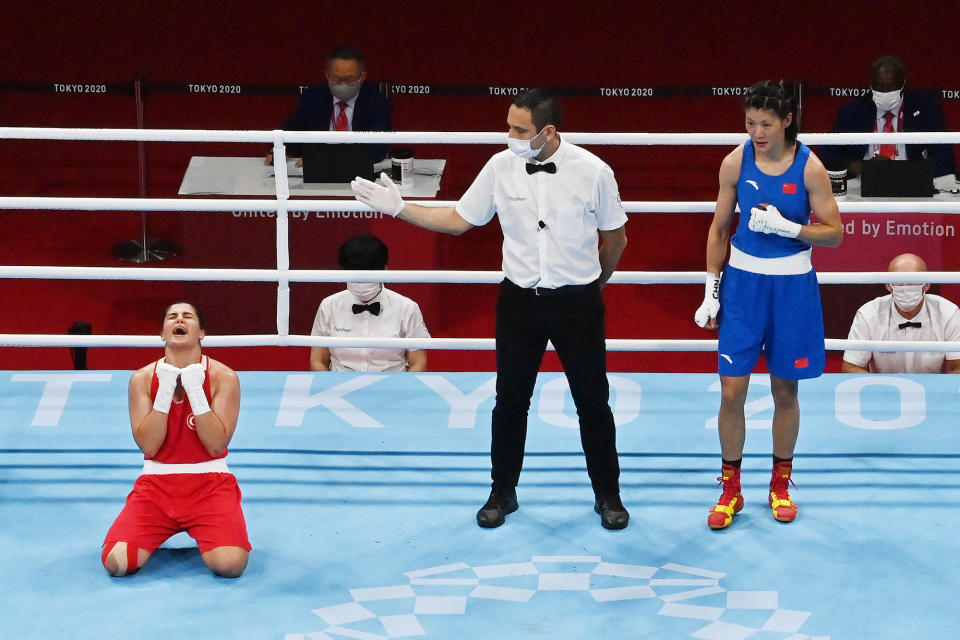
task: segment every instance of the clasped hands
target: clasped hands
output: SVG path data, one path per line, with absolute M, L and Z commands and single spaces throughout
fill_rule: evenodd
M 209 412 L 210 408 L 203 387 L 206 375 L 205 369 L 202 363 L 194 363 L 183 368 L 179 368 L 162 360 L 156 367 L 156 373 L 158 381 L 157 395 L 154 400 L 153 409 L 161 413 L 169 413 L 170 408 L 178 380 L 183 387 L 195 416 Z

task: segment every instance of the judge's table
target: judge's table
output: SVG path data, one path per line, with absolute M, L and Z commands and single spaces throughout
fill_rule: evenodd
M 181 195 L 275 196 L 276 192 L 274 167 L 265 163 L 263 157 L 229 157 L 193 156 L 189 163 L 179 189 Z M 437 197 L 446 159 L 414 159 L 412 187 L 400 190 L 403 196 L 416 198 Z M 304 183 L 302 167 L 295 167 L 296 159 L 287 159 L 287 171 L 290 196 L 327 196 L 353 198 L 353 193 L 348 183 Z M 390 174 L 390 159 L 377 163 L 374 168 L 378 176 L 382 170 Z

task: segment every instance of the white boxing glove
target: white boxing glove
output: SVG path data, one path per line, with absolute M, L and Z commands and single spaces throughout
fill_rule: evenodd
M 402 199 L 396 185 L 384 171 L 380 176 L 380 184 L 357 176 L 350 184 L 357 200 L 369 206 L 374 209 L 395 217 L 403 210 L 406 204 Z
M 203 389 L 203 383 L 205 379 L 205 372 L 202 363 L 194 363 L 182 369 L 180 373 L 181 381 L 191 406 L 194 416 L 199 416 L 211 411 L 209 404 Z
M 776 207 L 768 204 L 765 208 L 755 207 L 751 209 L 751 216 L 747 226 L 752 231 L 769 234 L 774 234 L 790 238 L 796 238 L 799 234 L 802 228 L 801 224 L 785 219 Z
M 158 381 L 158 387 L 156 396 L 153 405 L 153 410 L 162 413 L 169 413 L 170 408 L 177 384 L 177 380 L 182 370 L 178 368 L 163 361 L 157 365 L 156 370 Z
M 717 317 L 720 309 L 719 294 L 719 289 L 721 276 L 708 272 L 706 276 L 704 301 L 697 310 L 694 317 L 696 324 L 705 329 L 709 320 Z
M 762 210 L 758 208 L 751 208 L 751 214 L 748 221 L 748 230 L 759 233 L 766 233 L 766 229 L 762 215 L 760 215 L 756 212 L 762 213 Z

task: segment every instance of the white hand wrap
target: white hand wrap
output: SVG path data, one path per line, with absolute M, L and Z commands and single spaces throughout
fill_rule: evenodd
M 796 238 L 799 234 L 802 228 L 801 224 L 785 219 L 776 207 L 772 205 L 766 205 L 765 209 L 755 207 L 751 209 L 751 216 L 748 224 L 748 228 L 753 231 L 768 234 L 776 234 L 785 237 L 792 238 Z
M 719 294 L 719 289 L 721 276 L 711 273 L 707 273 L 705 284 L 705 296 L 703 302 L 695 313 L 695 321 L 698 326 L 705 328 L 709 320 L 717 317 L 720 309 Z
M 357 176 L 351 183 L 351 187 L 355 194 L 356 199 L 374 209 L 395 217 L 403 210 L 406 204 L 402 199 L 396 185 L 384 171 L 380 176 L 381 185 Z
M 162 413 L 169 413 L 170 408 L 181 370 L 178 368 L 165 362 L 160 362 L 156 368 L 156 372 L 158 380 L 158 390 L 153 405 L 153 410 Z
M 203 389 L 203 384 L 205 377 L 205 372 L 202 363 L 194 363 L 182 369 L 180 373 L 181 381 L 191 406 L 194 416 L 199 416 L 211 411 L 209 404 Z

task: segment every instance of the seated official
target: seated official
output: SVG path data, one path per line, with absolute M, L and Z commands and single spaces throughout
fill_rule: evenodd
M 304 90 L 297 108 L 284 124 L 283 129 L 289 131 L 393 131 L 390 106 L 375 84 L 366 83 L 367 74 L 363 54 L 359 49 L 349 46 L 333 48 L 327 57 L 325 70 L 326 84 L 310 87 Z M 386 144 L 371 145 L 371 160 L 374 164 L 386 157 L 388 149 Z M 300 157 L 302 153 L 301 144 L 287 144 L 287 154 L 291 157 Z M 266 164 L 272 163 L 272 151 L 266 157 Z
M 380 283 L 347 283 L 346 290 L 325 298 L 318 308 L 311 335 L 318 336 L 404 338 L 429 338 L 419 306 L 412 300 L 386 288 Z M 310 356 L 310 368 L 314 371 L 355 371 L 372 372 L 425 371 L 427 366 L 427 350 L 313 347 Z M 389 250 L 382 241 L 368 233 L 349 238 L 340 248 L 339 263 L 342 269 L 355 270 L 381 270 L 386 268 Z
M 846 103 L 839 109 L 831 133 L 858 132 L 934 132 L 947 130 L 942 108 L 938 101 L 928 93 L 906 89 L 906 69 L 901 61 L 891 56 L 883 56 L 873 63 L 870 76 L 870 92 Z M 825 146 L 821 154 L 828 165 L 846 164 L 851 176 L 859 175 L 862 161 L 874 158 L 900 160 L 925 158 L 931 163 L 935 177 L 956 173 L 956 164 L 953 147 L 948 144 L 873 144 Z
M 930 284 L 886 284 L 889 295 L 877 298 L 865 304 L 858 310 L 848 336 L 850 340 L 960 341 L 960 310 L 957 305 L 942 297 L 927 293 Z M 847 350 L 844 355 L 841 371 L 845 373 L 960 373 L 960 352 L 876 352 Z M 923 258 L 906 252 L 894 258 L 889 265 L 889 272 L 924 272 L 928 269 Z

